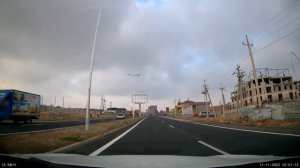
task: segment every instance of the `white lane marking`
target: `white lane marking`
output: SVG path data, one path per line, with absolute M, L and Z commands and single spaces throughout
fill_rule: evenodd
M 271 132 L 261 131 L 253 130 L 241 129 L 237 128 L 225 127 L 212 125 L 199 123 L 194 123 L 197 124 L 207 126 L 213 127 L 226 129 L 239 131 L 250 132 L 260 133 L 267 134 L 279 135 L 290 136 L 300 137 L 300 135 L 295 134 L 281 133 Z
M 14 135 L 23 134 L 39 133 L 44 132 L 48 132 L 52 131 L 59 130 L 66 128 L 79 127 L 83 125 L 76 125 L 74 126 L 69 126 L 56 128 L 50 129 L 39 130 L 35 131 L 19 132 L 8 133 L 0 134 L 0 136 Z M 95 124 L 99 124 L 97 123 L 90 123 L 90 125 Z M 57 121 L 57 122 L 59 122 L 61 121 Z M 111 122 L 109 121 L 108 121 L 106 122 Z M 56 121 L 52 121 L 55 122 L 56 122 Z
M 200 125 L 213 127 L 218 128 L 233 130 L 239 131 L 250 132 L 260 133 L 267 134 L 279 135 L 288 136 L 300 137 L 300 135 L 296 134 L 281 133 L 271 132 L 263 131 L 251 130 L 243 129 L 235 128 L 227 127 L 212 125 L 208 124 L 198 123 L 192 122 L 188 120 L 179 120 L 171 118 L 168 118 L 172 120 L 187 122 L 188 123 L 196 124 Z
M 202 141 L 197 141 L 200 143 L 218 152 L 224 155 L 228 155 L 230 154 L 226 152 L 217 148 L 210 145 Z
M 88 155 L 91 156 L 96 156 L 98 155 L 110 146 L 116 142 L 128 133 L 133 129 L 138 126 L 141 122 L 145 120 L 147 118 L 144 118 L 144 119 L 140 121 L 129 129 L 117 137 L 106 144 L 92 153 Z
M 174 128 L 174 126 L 170 125 L 168 125 L 172 128 Z

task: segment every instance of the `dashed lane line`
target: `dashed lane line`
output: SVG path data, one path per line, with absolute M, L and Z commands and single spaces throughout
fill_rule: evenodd
M 168 125 L 172 128 L 174 128 L 174 126 L 170 125 Z
M 230 154 L 226 152 L 213 146 L 206 143 L 202 141 L 197 141 L 200 143 L 203 145 L 204 145 L 220 153 L 224 155 L 228 155 Z

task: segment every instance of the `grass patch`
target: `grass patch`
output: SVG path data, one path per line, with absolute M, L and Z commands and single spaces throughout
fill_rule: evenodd
M 81 138 L 78 136 L 68 136 L 60 138 L 59 137 L 60 140 L 65 141 L 77 142 L 81 141 Z

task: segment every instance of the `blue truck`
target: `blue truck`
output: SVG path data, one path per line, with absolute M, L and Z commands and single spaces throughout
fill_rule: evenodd
M 12 120 L 15 124 L 22 120 L 25 124 L 29 123 L 27 122 L 32 123 L 32 119 L 38 119 L 40 115 L 40 95 L 11 89 L 12 90 L 0 90 L 0 121 L 3 120 Z

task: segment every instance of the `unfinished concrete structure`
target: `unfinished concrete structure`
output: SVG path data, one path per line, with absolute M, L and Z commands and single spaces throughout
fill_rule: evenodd
M 231 94 L 231 108 L 236 108 L 238 102 L 240 106 L 258 105 L 260 100 L 261 104 L 267 103 L 283 101 L 288 101 L 293 100 L 298 98 L 300 93 L 299 90 L 299 82 L 294 82 L 292 76 L 290 76 L 288 69 L 277 69 L 259 68 L 261 69 L 256 69 L 256 73 L 259 74 L 258 78 L 258 86 L 256 86 L 255 81 L 252 77 L 252 71 L 247 78 L 247 82 L 241 82 L 241 95 L 239 99 L 238 85 Z
M 300 81 L 294 81 L 294 84 L 295 88 L 298 92 L 298 97 L 300 97 Z

